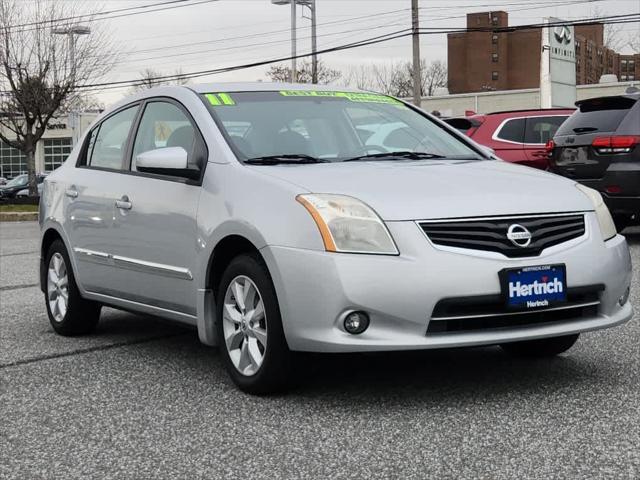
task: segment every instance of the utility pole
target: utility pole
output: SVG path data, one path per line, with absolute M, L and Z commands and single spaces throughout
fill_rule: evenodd
M 309 6 L 311 10 L 311 16 L 312 50 L 312 83 L 317 85 L 318 81 L 318 70 L 317 47 L 317 41 L 316 4 L 316 0 L 310 0 Z
M 296 58 L 297 54 L 296 41 L 296 0 L 290 0 L 291 8 L 291 56 L 292 58 L 291 63 L 290 82 L 295 83 L 297 79 L 297 65 Z
M 421 103 L 421 69 L 420 48 L 419 25 L 419 0 L 412 0 L 412 29 L 413 51 L 413 104 L 420 107 Z

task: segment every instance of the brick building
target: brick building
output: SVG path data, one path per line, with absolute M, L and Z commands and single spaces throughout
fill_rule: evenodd
M 500 90 L 539 88 L 542 28 L 493 33 L 489 31 L 448 34 L 448 87 L 450 94 Z M 603 74 L 615 74 L 621 82 L 640 79 L 640 54 L 628 55 L 621 55 L 603 45 L 604 24 L 575 26 L 576 62 L 576 81 L 578 85 L 597 83 Z M 467 14 L 467 28 L 492 27 L 508 27 L 508 13 L 502 11 Z

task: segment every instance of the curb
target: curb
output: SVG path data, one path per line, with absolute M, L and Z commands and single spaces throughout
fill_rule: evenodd
M 38 212 L 0 212 L 0 222 L 37 221 L 38 219 Z

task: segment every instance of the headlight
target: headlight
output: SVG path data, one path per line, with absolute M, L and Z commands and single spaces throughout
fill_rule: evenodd
M 306 194 L 297 196 L 296 200 L 302 204 L 309 212 L 319 228 L 326 251 L 339 252 L 381 254 L 397 255 L 398 251 L 386 227 L 374 210 L 364 203 L 355 198 L 343 195 L 327 194 Z
M 601 195 L 598 191 L 580 184 L 576 184 L 576 187 L 586 195 L 592 201 L 602 235 L 605 241 L 614 237 L 617 233 L 616 227 L 608 208 L 605 204 Z

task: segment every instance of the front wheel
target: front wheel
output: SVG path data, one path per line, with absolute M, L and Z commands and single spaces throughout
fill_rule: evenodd
M 217 297 L 217 328 L 221 354 L 225 367 L 235 384 L 243 391 L 254 394 L 272 393 L 283 389 L 288 384 L 291 366 L 290 353 L 285 338 L 275 290 L 269 273 L 261 258 L 256 255 L 245 254 L 237 257 L 229 264 L 222 277 Z
M 552 357 L 563 353 L 571 348 L 579 338 L 579 334 L 575 334 L 558 337 L 547 338 L 525 341 L 501 344 L 501 348 L 507 353 L 514 356 L 522 357 L 537 358 Z
M 67 251 L 61 240 L 55 240 L 49 248 L 46 257 L 47 270 L 45 299 L 48 316 L 53 329 L 60 335 L 71 336 L 86 334 L 94 330 L 99 320 L 101 305 L 97 303 L 83 299 L 80 295 Z

